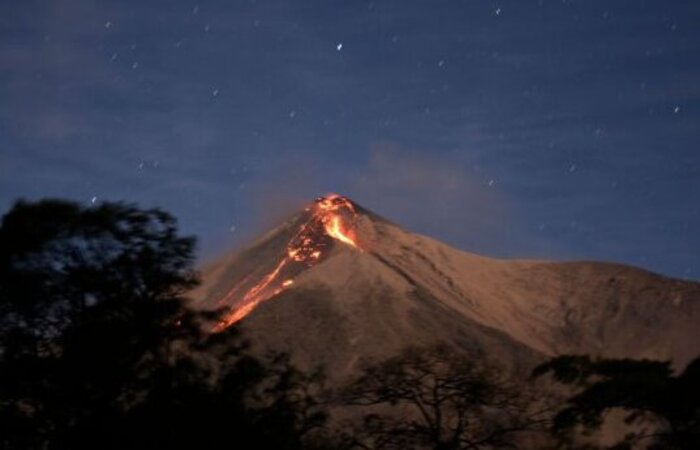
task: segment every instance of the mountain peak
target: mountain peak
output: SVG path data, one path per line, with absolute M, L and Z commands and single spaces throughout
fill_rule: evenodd
M 357 221 L 360 216 L 359 209 L 349 198 L 338 194 L 329 194 L 318 198 L 300 214 L 294 217 L 291 226 L 277 232 L 269 237 L 277 242 L 286 238 L 287 242 L 283 252 L 274 257 L 274 266 L 268 267 L 264 275 L 257 270 L 232 287 L 216 304 L 230 306 L 230 310 L 217 328 L 222 329 L 232 325 L 246 316 L 260 303 L 279 294 L 294 284 L 295 277 L 305 270 L 322 262 L 336 245 L 341 245 L 362 253 L 364 248 L 357 232 Z
M 460 251 L 432 239 L 403 229 L 341 195 L 331 194 L 319 198 L 243 250 L 229 254 L 203 268 L 203 283 L 192 295 L 202 308 L 229 308 L 219 330 L 245 319 L 240 326 L 271 348 L 306 355 L 308 362 L 325 363 L 335 373 L 346 373 L 358 363 L 358 355 L 381 359 L 409 344 L 450 342 L 460 347 L 479 348 L 506 361 L 519 361 L 527 355 L 553 355 L 563 353 L 588 353 L 610 357 L 636 357 L 671 359 L 681 365 L 696 355 L 698 347 L 687 342 L 700 342 L 700 284 L 668 279 L 633 268 L 601 263 L 562 263 L 520 260 L 500 260 Z M 338 344 L 327 349 L 329 339 Z

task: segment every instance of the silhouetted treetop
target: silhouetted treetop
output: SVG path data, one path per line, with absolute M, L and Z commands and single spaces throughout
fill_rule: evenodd
M 196 284 L 192 238 L 179 236 L 175 219 L 163 211 L 116 203 L 87 207 L 61 200 L 46 200 L 33 203 L 19 202 L 3 218 L 0 227 L 0 435 L 0 449 L 72 450 L 89 449 L 184 449 L 216 447 L 298 449 L 307 433 L 323 424 L 326 417 L 305 387 L 314 382 L 279 358 L 269 365 L 250 355 L 235 326 L 218 333 L 209 332 L 221 314 L 190 308 L 185 294 Z
M 675 376 L 669 361 L 618 359 L 594 359 L 587 356 L 560 356 L 534 369 L 533 376 L 541 376 L 548 373 L 557 381 L 578 387 L 578 392 L 569 399 L 566 406 L 555 416 L 554 429 L 561 432 L 580 424 L 589 429 L 598 427 L 603 423 L 605 413 L 615 408 L 628 412 L 627 423 L 642 421 L 651 417 L 665 421 L 660 427 L 660 431 L 650 436 L 640 434 L 627 438 L 630 442 L 650 437 L 658 448 L 671 449 L 700 449 L 700 358 L 693 360 L 680 375 Z
M 365 366 L 359 378 L 346 389 L 342 398 L 345 404 L 367 407 L 363 423 L 349 440 L 356 448 L 379 449 L 415 449 L 456 450 L 516 447 L 518 442 L 527 436 L 544 429 L 549 417 L 549 406 L 538 401 L 526 387 L 516 382 L 507 372 L 485 360 L 483 356 L 472 357 L 444 345 L 425 348 L 408 348 L 397 356 L 379 364 Z
M 142 210 L 130 205 L 115 203 L 107 203 L 94 207 L 85 207 L 76 203 L 62 200 L 44 200 L 34 203 L 18 202 L 10 212 L 4 216 L 0 228 L 0 296 L 2 300 L 2 319 L 32 327 L 35 333 L 52 332 L 66 324 L 59 321 L 70 320 L 73 314 L 104 301 L 168 300 L 180 296 L 196 284 L 196 278 L 192 267 L 195 238 L 178 236 L 176 221 L 172 216 L 158 209 Z

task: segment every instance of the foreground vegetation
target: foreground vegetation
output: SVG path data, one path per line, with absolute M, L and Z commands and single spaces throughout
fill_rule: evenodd
M 534 378 L 515 379 L 490 362 L 453 352 L 450 348 L 409 349 L 387 362 L 366 366 L 353 384 L 333 391 L 325 389 L 321 373 L 305 374 L 293 367 L 285 355 L 252 356 L 247 345 L 234 326 L 220 333 L 209 333 L 221 315 L 190 308 L 185 294 L 198 284 L 193 268 L 195 239 L 179 236 L 175 220 L 166 212 L 110 203 L 88 208 L 70 202 L 51 200 L 17 204 L 3 219 L 0 230 L 0 447 L 4 449 L 159 449 L 198 448 L 277 449 L 330 448 L 403 449 L 578 448 L 581 434 L 600 427 L 606 414 L 613 409 L 626 410 L 628 423 L 653 423 L 652 433 L 641 425 L 616 445 L 619 449 L 641 444 L 670 449 L 700 449 L 700 363 L 697 359 L 678 377 L 665 362 L 592 360 L 586 357 L 560 357 L 535 369 Z M 540 387 L 545 376 L 570 386 L 568 398 L 558 403 Z M 354 413 L 342 420 L 330 417 L 339 407 Z

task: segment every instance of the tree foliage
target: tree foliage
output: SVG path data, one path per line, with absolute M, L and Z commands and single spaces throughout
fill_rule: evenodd
M 700 358 L 693 360 L 680 375 L 675 376 L 669 362 L 644 360 L 616 359 L 593 359 L 587 356 L 562 356 L 553 359 L 535 369 L 534 376 L 540 376 L 549 373 L 559 382 L 577 387 L 577 393 L 568 399 L 567 405 L 555 416 L 554 428 L 558 433 L 566 432 L 579 425 L 587 429 L 595 429 L 603 423 L 606 413 L 614 409 L 627 411 L 626 422 L 631 424 L 644 422 L 650 419 L 660 420 L 664 422 L 660 429 L 650 435 L 642 432 L 629 435 L 618 447 L 625 448 L 641 441 L 651 441 L 652 448 L 667 449 L 700 449 Z
M 219 314 L 189 309 L 185 294 L 197 283 L 193 265 L 194 238 L 178 236 L 175 219 L 158 209 L 142 210 L 130 205 L 109 203 L 90 208 L 57 199 L 32 203 L 20 202 L 3 218 L 0 233 L 0 441 L 0 449 L 82 449 L 195 448 L 227 445 L 233 448 L 301 448 L 304 435 L 324 422 L 325 416 L 304 386 L 316 382 L 293 368 L 286 359 L 278 357 L 268 365 L 251 356 L 235 328 L 216 334 L 209 333 Z
M 510 379 L 504 371 L 485 364 L 482 358 L 470 358 L 443 346 L 421 349 L 410 348 L 400 355 L 383 363 L 365 367 L 362 375 L 344 393 L 344 403 L 365 407 L 374 407 L 375 412 L 365 415 L 363 424 L 353 438 L 354 446 L 364 448 L 401 449 L 427 448 L 439 450 L 473 449 L 510 447 L 527 433 L 542 429 L 547 422 L 548 408 L 528 395 L 527 391 Z

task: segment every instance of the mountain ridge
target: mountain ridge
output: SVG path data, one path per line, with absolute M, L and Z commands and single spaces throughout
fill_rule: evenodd
M 390 356 L 404 346 L 448 341 L 457 347 L 485 352 L 513 366 L 526 365 L 545 357 L 565 353 L 588 353 L 601 356 L 670 359 L 680 368 L 700 351 L 700 283 L 677 280 L 622 264 L 593 262 L 559 262 L 532 260 L 499 260 L 454 249 L 431 238 L 409 232 L 341 196 L 325 196 L 254 241 L 248 248 L 209 264 L 203 271 L 203 284 L 193 295 L 200 307 L 236 306 L 245 295 L 231 291 L 272 273 L 281 258 L 290 262 L 282 264 L 285 280 L 279 279 L 278 287 L 265 286 L 269 292 L 241 317 L 241 328 L 267 347 L 289 352 L 299 360 L 326 365 L 341 378 L 351 374 L 361 358 L 378 359 Z M 312 244 L 304 251 L 311 256 L 320 247 L 321 255 L 298 264 L 289 257 L 296 251 L 291 243 L 310 222 Z M 337 201 L 337 231 L 355 236 L 351 243 L 328 238 L 328 226 L 334 219 L 318 214 L 320 203 Z M 319 348 L 313 341 L 334 341 L 332 349 Z

